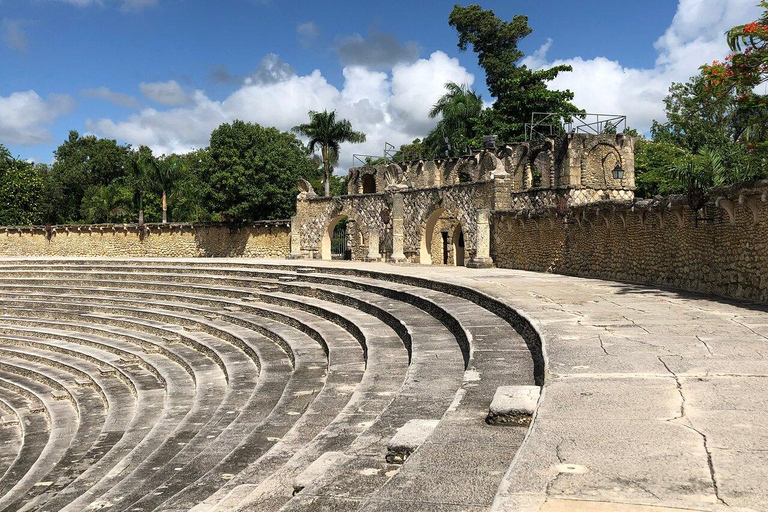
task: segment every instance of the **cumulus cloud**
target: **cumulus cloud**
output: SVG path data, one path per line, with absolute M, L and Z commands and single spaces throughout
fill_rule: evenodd
M 319 70 L 306 75 L 277 73 L 279 80 L 254 80 L 242 86 L 222 101 L 214 101 L 200 91 L 194 93 L 188 106 L 168 110 L 146 109 L 124 120 L 101 119 L 88 121 L 87 128 L 94 133 L 137 145 L 144 143 L 160 153 L 185 152 L 208 144 L 211 131 L 224 122 L 240 119 L 286 130 L 307 121 L 309 110 L 336 110 L 339 116 L 350 120 L 355 128 L 367 134 L 367 143 L 342 146 L 340 166 L 344 170 L 352 165 L 352 153 L 381 154 L 385 141 L 399 146 L 421 136 L 436 122 L 428 118 L 428 111 L 444 92 L 444 82 L 451 81 L 472 85 L 474 77 L 454 59 L 441 52 L 435 52 L 429 58 L 395 66 L 390 73 L 373 70 L 363 66 L 348 66 L 343 69 L 344 83 L 340 89 L 329 83 Z
M 278 55 L 271 53 L 264 57 L 256 70 L 243 82 L 247 85 L 262 84 L 272 84 L 287 81 L 296 75 L 292 67 L 281 59 Z
M 180 106 L 188 104 L 191 98 L 175 80 L 171 80 L 166 82 L 141 83 L 139 87 L 141 92 L 144 96 L 158 104 L 166 106 Z
M 74 107 L 74 102 L 71 97 L 64 95 L 51 95 L 45 100 L 32 90 L 24 92 L 15 92 L 6 97 L 0 96 L 0 143 L 5 144 L 32 145 L 50 142 L 50 134 L 47 128 L 57 118 L 70 112 Z
M 285 62 L 277 54 L 269 54 L 262 59 L 256 70 L 249 75 L 232 74 L 225 65 L 214 67 L 209 74 L 209 78 L 215 83 L 229 85 L 247 85 L 276 83 L 285 81 L 295 76 L 295 72 L 291 66 Z
M 87 98 L 102 100 L 124 108 L 137 108 L 139 104 L 138 100 L 130 95 L 113 91 L 106 87 L 86 89 L 81 91 L 81 95 Z
M 25 28 L 25 26 L 29 23 L 24 20 L 4 19 L 0 25 L 0 38 L 5 46 L 13 50 L 24 52 L 28 49 L 28 40 Z
M 522 62 L 535 69 L 561 64 L 573 65 L 573 72 L 562 74 L 550 84 L 553 89 L 569 89 L 574 92 L 576 105 L 590 112 L 627 115 L 629 125 L 647 133 L 653 120 L 664 121 L 663 101 L 672 82 L 682 82 L 699 73 L 699 66 L 717 59 L 721 59 L 729 52 L 723 34 L 733 26 L 756 18 L 760 11 L 754 0 L 680 0 L 676 14 L 671 24 L 662 36 L 655 42 L 654 47 L 658 53 L 653 68 L 633 68 L 622 66 L 620 62 L 602 57 L 587 59 L 579 57 L 551 61 L 547 59 L 547 50 L 558 41 L 549 40 L 536 52 Z
M 375 69 L 388 69 L 402 62 L 411 63 L 419 57 L 419 48 L 416 42 L 411 41 L 401 45 L 393 35 L 370 29 L 366 37 L 356 34 L 342 38 L 338 43 L 336 50 L 343 66 L 360 66 Z

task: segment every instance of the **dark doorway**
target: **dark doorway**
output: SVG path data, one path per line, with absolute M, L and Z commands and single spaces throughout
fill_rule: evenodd
M 448 264 L 449 253 L 449 249 L 448 236 L 449 235 L 448 231 L 442 231 L 441 234 L 442 234 L 443 248 L 443 264 L 446 265 Z
M 375 178 L 372 174 L 368 174 L 363 177 L 362 186 L 363 184 L 363 194 L 372 194 L 376 193 L 376 185 Z

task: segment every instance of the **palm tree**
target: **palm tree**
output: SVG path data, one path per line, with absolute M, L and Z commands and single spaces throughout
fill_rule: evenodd
M 434 105 L 428 115 L 432 118 L 442 116 L 435 130 L 444 137 L 448 137 L 452 141 L 466 142 L 475 136 L 475 121 L 480 115 L 483 109 L 482 97 L 465 85 L 459 85 L 453 82 L 449 82 L 444 85 L 447 91 Z
M 326 198 L 330 196 L 330 179 L 332 171 L 331 163 L 334 153 L 338 155 L 340 143 L 345 142 L 360 143 L 366 140 L 365 134 L 354 131 L 349 121 L 345 119 L 336 120 L 336 112 L 324 110 L 323 112 L 309 111 L 310 122 L 293 127 L 293 132 L 309 138 L 308 147 L 312 153 L 318 145 L 321 149 L 324 172 L 324 189 Z
M 89 188 L 86 192 L 81 205 L 81 211 L 85 220 L 89 223 L 96 223 L 111 222 L 116 219 L 120 220 L 124 219 L 127 215 L 131 199 L 131 193 L 129 189 L 115 182 L 106 186 L 94 186 Z
M 149 179 L 154 182 L 157 188 L 162 193 L 162 223 L 167 223 L 167 200 L 168 194 L 171 190 L 184 175 L 186 168 L 185 161 L 176 155 L 169 155 L 171 156 L 158 158 L 151 156 L 144 161 L 147 168 Z
M 130 155 L 128 159 L 126 178 L 126 182 L 133 193 L 135 203 L 138 208 L 139 220 L 139 224 L 144 224 L 144 197 L 146 192 L 149 187 L 149 181 L 148 177 L 149 169 L 148 160 L 152 158 L 151 151 L 146 146 L 142 146 L 137 153 Z

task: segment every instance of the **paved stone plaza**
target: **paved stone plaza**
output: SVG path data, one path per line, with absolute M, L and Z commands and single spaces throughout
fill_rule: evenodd
M 0 403 L 3 419 L 0 461 L 0 510 L 447 510 L 657 512 L 669 510 L 768 510 L 765 439 L 768 316 L 763 306 L 625 284 L 511 270 L 283 260 L 28 260 L 0 260 Z M 496 390 L 538 384 L 545 382 L 532 421 L 489 426 L 485 420 Z

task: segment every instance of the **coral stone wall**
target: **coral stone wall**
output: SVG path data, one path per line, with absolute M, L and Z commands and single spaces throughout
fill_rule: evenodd
M 757 197 L 749 200 L 750 205 L 740 205 L 737 198 L 725 199 L 721 205 L 709 204 L 700 214 L 697 222 L 690 208 L 679 206 L 672 209 L 662 204 L 649 210 L 614 203 L 598 207 L 585 207 L 572 210 L 573 217 L 567 221 L 552 214 L 522 214 L 518 212 L 495 212 L 492 221 L 492 256 L 497 266 L 672 287 L 745 299 L 768 301 L 768 205 Z
M 269 257 L 278 258 L 287 257 L 290 252 L 290 229 L 288 221 L 258 223 L 241 227 L 231 227 L 219 224 L 149 224 L 144 226 L 143 235 L 137 225 L 55 226 L 48 230 L 44 228 L 0 228 L 0 256 L 139 257 Z

